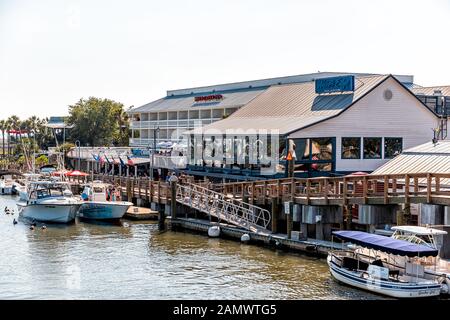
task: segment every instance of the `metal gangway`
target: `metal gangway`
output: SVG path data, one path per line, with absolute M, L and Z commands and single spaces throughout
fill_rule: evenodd
M 176 194 L 177 202 L 198 210 L 218 219 L 226 222 L 256 233 L 271 233 L 267 228 L 271 221 L 271 213 L 267 210 L 244 202 L 236 199 L 227 198 L 225 194 L 219 193 L 195 184 L 178 184 Z

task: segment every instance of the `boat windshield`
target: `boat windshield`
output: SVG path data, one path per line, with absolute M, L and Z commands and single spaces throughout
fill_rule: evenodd
M 436 248 L 436 244 L 433 236 L 424 234 L 423 235 L 419 234 L 414 234 L 406 232 L 403 232 L 397 229 L 391 237 L 399 240 L 403 240 L 407 241 L 411 243 L 424 245 L 428 246 L 432 248 Z
M 37 190 L 36 192 L 38 200 L 39 199 L 45 198 L 48 197 L 52 197 L 63 196 L 63 190 L 59 188 L 57 189 L 45 189 Z

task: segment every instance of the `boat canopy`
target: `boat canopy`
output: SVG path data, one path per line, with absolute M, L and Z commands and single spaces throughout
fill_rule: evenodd
M 423 235 L 431 235 L 429 236 L 436 235 L 443 235 L 447 234 L 447 232 L 443 230 L 436 229 L 427 227 L 415 226 L 395 226 L 391 228 L 391 229 L 395 231 L 399 231 L 412 234 Z
M 395 239 L 394 238 L 358 231 L 333 231 L 333 235 L 334 235 L 341 239 L 364 247 L 381 251 L 392 254 L 411 257 L 422 256 L 438 256 L 438 250 L 431 248 L 427 246 L 414 244 L 407 241 Z

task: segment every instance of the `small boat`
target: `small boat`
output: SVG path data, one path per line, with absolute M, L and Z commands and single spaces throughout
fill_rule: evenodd
M 86 185 L 82 193 L 83 203 L 78 212 L 80 218 L 89 219 L 102 220 L 121 219 L 133 203 L 124 201 L 119 201 L 118 199 L 119 195 L 117 195 L 112 192 L 112 185 L 106 184 L 100 181 L 95 181 L 90 184 Z
M 424 279 L 424 267 L 416 261 L 418 257 L 433 256 L 437 256 L 439 251 L 423 245 L 413 244 L 409 242 L 369 233 L 357 231 L 334 231 L 333 234 L 342 240 L 347 241 L 362 247 L 375 251 L 375 254 L 370 256 L 364 255 L 355 250 L 334 250 L 329 252 L 327 260 L 332 276 L 339 281 L 348 285 L 375 293 L 397 298 L 407 298 L 430 297 L 437 296 L 449 289 L 444 288 L 445 284 L 440 283 L 436 280 Z M 389 255 L 399 255 L 407 257 L 408 261 L 404 270 L 378 258 L 376 252 L 382 252 Z
M 27 200 L 16 202 L 22 216 L 31 219 L 44 222 L 65 223 L 72 222 L 75 218 L 78 210 L 82 204 L 80 200 L 74 197 L 67 182 L 43 181 L 35 181 L 30 182 Z
M 25 201 L 25 203 L 28 199 L 28 195 L 29 185 L 31 181 L 37 181 L 42 176 L 39 174 L 30 173 L 27 173 L 23 174 L 23 179 L 21 179 L 16 183 L 13 186 L 13 194 L 15 194 L 19 196 L 19 201 Z
M 395 226 L 390 229 L 393 231 L 391 238 L 399 240 L 403 240 L 411 243 L 423 245 L 440 251 L 443 241 L 443 237 L 448 233 L 445 231 L 429 227 L 417 226 Z M 425 278 L 430 279 L 440 279 L 445 278 L 446 284 L 450 287 L 450 261 L 440 258 L 439 255 L 435 257 L 421 257 L 418 259 L 425 268 Z M 400 256 L 395 256 L 390 259 L 390 262 L 400 268 L 406 268 L 407 258 Z M 358 248 L 357 250 L 361 253 L 366 255 L 371 254 L 369 250 L 365 248 Z M 388 261 L 388 255 L 381 252 L 379 254 L 381 260 Z
M 11 175 L 4 175 L 0 180 L 0 194 L 3 195 L 11 195 L 12 193 L 14 182 Z

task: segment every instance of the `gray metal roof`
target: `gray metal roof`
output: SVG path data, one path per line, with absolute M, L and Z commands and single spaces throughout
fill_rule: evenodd
M 134 108 L 127 113 L 155 112 L 162 111 L 175 111 L 190 110 L 194 107 L 217 108 L 231 108 L 240 107 L 246 104 L 254 98 L 260 93 L 265 91 L 269 87 L 275 85 L 281 85 L 297 83 L 305 83 L 313 81 L 317 79 L 335 76 L 352 75 L 356 77 L 377 76 L 381 76 L 380 74 L 364 73 L 334 72 L 319 72 L 315 73 L 264 79 L 223 84 L 208 86 L 167 91 L 167 96 L 139 107 Z M 207 104 L 203 103 L 195 103 L 194 97 L 199 96 L 208 95 L 211 94 L 222 94 L 225 99 Z M 414 78 L 412 75 L 395 75 L 396 78 L 405 85 L 412 83 Z
M 221 94 L 224 98 L 218 101 L 206 102 L 195 102 L 194 97 L 204 95 L 206 94 L 198 94 L 170 97 L 165 97 L 129 111 L 127 113 L 155 112 L 162 111 L 172 111 L 195 110 L 207 109 L 224 108 L 232 108 L 241 107 L 266 90 L 266 87 L 262 88 L 248 88 L 244 90 L 217 91 L 210 93 L 213 94 Z
M 355 91 L 351 92 L 333 93 L 320 95 L 315 92 L 315 85 L 313 81 L 305 83 L 272 86 L 258 96 L 246 105 L 225 119 L 220 121 L 215 122 L 202 128 L 201 130 L 219 130 L 224 133 L 228 129 L 255 130 L 268 129 L 279 130 L 279 134 L 286 134 L 300 129 L 336 115 L 344 111 L 348 107 L 390 76 L 385 75 L 379 76 L 356 77 L 355 82 Z
M 434 92 L 437 91 L 441 91 L 443 96 L 450 96 L 450 86 L 434 86 L 430 87 L 416 87 L 411 89 L 412 92 L 417 95 L 430 95 L 430 96 L 434 95 Z
M 401 154 L 389 161 L 373 172 L 373 174 L 381 175 L 388 174 L 437 173 L 450 173 L 450 141 L 447 140 L 440 141 L 435 145 L 431 142 L 426 143 L 406 150 Z M 445 185 L 450 185 L 450 179 L 442 179 L 441 183 Z M 425 179 L 420 179 L 419 183 L 426 183 Z

